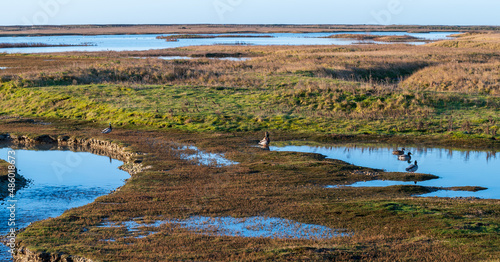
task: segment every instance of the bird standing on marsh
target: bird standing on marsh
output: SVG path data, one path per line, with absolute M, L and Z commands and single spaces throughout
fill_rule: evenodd
M 263 147 L 268 147 L 270 143 L 269 133 L 266 130 L 265 135 L 265 136 L 258 144 Z
M 406 171 L 410 172 L 414 172 L 418 170 L 417 160 L 416 162 L 415 160 L 414 164 L 412 164 L 406 168 Z
M 111 132 L 112 132 L 112 128 L 111 123 L 109 123 L 109 127 L 104 129 L 103 131 L 102 129 L 102 133 L 104 134 L 107 134 Z

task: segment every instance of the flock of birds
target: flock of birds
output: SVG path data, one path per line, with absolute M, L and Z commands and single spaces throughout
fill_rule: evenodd
M 411 156 L 411 151 L 406 154 L 405 153 L 405 148 L 402 148 L 402 150 L 397 150 L 393 151 L 393 155 L 397 155 L 398 156 L 398 160 L 404 161 L 408 161 L 410 164 Z M 259 146 L 264 149 L 269 150 L 269 145 L 271 141 L 269 136 L 269 132 L 265 131 L 265 136 L 258 144 Z M 412 164 L 406 168 L 406 171 L 410 172 L 414 172 L 418 170 L 418 165 L 416 160 L 413 165 Z M 109 123 L 109 127 L 106 128 L 101 131 L 101 133 L 106 134 L 110 133 L 112 132 L 112 128 L 111 123 Z
M 409 153 L 405 154 L 405 148 L 402 148 L 402 150 L 397 150 L 393 151 L 393 155 L 397 155 L 398 156 L 398 160 L 404 161 L 408 161 L 410 164 L 411 156 L 411 152 L 407 152 Z M 414 163 L 415 164 L 412 164 L 406 168 L 406 171 L 410 172 L 414 172 L 418 170 L 418 165 L 416 160 Z
M 409 151 L 406 155 L 405 152 L 405 148 L 400 149 L 402 150 L 397 150 L 393 151 L 393 155 L 397 155 L 398 156 L 398 160 L 404 161 L 408 161 L 409 164 L 410 162 L 412 153 L 410 152 Z M 265 136 L 258 144 L 262 149 L 269 150 L 269 145 L 271 140 L 270 139 L 269 134 L 266 130 L 265 135 Z M 405 171 L 411 172 L 415 172 L 418 170 L 418 166 L 417 161 L 414 161 L 414 163 L 407 167 Z

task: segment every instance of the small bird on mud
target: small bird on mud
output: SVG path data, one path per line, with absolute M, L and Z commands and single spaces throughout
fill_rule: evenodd
M 402 148 L 402 150 L 396 150 L 391 153 L 394 155 L 404 155 L 405 148 Z
M 270 143 L 269 133 L 266 130 L 265 135 L 265 136 L 259 143 L 259 145 L 263 147 L 268 147 Z
M 107 134 L 111 132 L 112 132 L 112 128 L 111 123 L 109 123 L 109 127 L 104 129 L 103 131 L 102 129 L 102 133 L 104 134 Z
M 406 171 L 410 172 L 414 172 L 418 170 L 417 160 L 416 162 L 415 160 L 414 164 L 412 164 L 406 168 Z
M 408 161 L 411 160 L 411 154 L 409 151 L 407 155 L 400 155 L 398 156 L 398 160 L 404 161 Z

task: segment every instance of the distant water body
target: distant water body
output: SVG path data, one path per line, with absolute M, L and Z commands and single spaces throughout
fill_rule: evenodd
M 0 48 L 0 53 L 38 53 L 59 52 L 82 51 L 139 51 L 205 45 L 215 45 L 219 44 L 226 45 L 246 44 L 251 45 L 347 45 L 359 43 L 359 40 L 334 38 L 323 38 L 335 34 L 343 34 L 347 33 L 352 34 L 393 35 L 407 35 L 431 41 L 445 39 L 449 39 L 450 35 L 459 33 L 461 32 L 435 32 L 419 33 L 397 32 L 341 32 L 339 33 L 281 33 L 259 34 L 223 34 L 226 35 L 243 35 L 246 37 L 226 37 L 191 39 L 180 39 L 175 42 L 169 42 L 162 39 L 157 39 L 158 34 L 134 35 L 105 35 L 85 36 L 79 35 L 57 36 L 38 36 L 32 37 L 28 36 L 16 37 L 0 37 L 0 43 L 40 43 L 50 45 L 74 45 L 72 46 L 36 47 L 20 48 Z M 364 43 L 392 44 L 387 42 L 381 42 L 363 41 Z M 424 44 L 426 42 L 408 42 L 414 45 Z M 87 46 L 73 46 L 83 44 Z M 271 37 L 258 37 L 260 36 L 273 36 Z

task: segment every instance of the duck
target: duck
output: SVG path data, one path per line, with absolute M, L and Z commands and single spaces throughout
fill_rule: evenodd
M 415 160 L 414 164 L 412 164 L 406 168 L 406 171 L 410 172 L 414 172 L 418 170 L 417 160 L 416 162 Z
M 391 153 L 394 155 L 404 155 L 405 148 L 400 149 L 402 150 L 396 150 Z
M 400 155 L 398 156 L 398 160 L 405 161 L 407 161 L 411 160 L 411 154 L 409 151 L 407 155 L 402 154 L 404 155 Z
M 266 131 L 265 133 L 265 137 L 258 143 L 259 145 L 264 147 L 268 147 L 270 143 L 269 133 Z
M 111 132 L 112 132 L 112 128 L 111 123 L 109 123 L 109 127 L 104 129 L 103 131 L 102 129 L 102 133 L 104 134 L 107 134 Z

